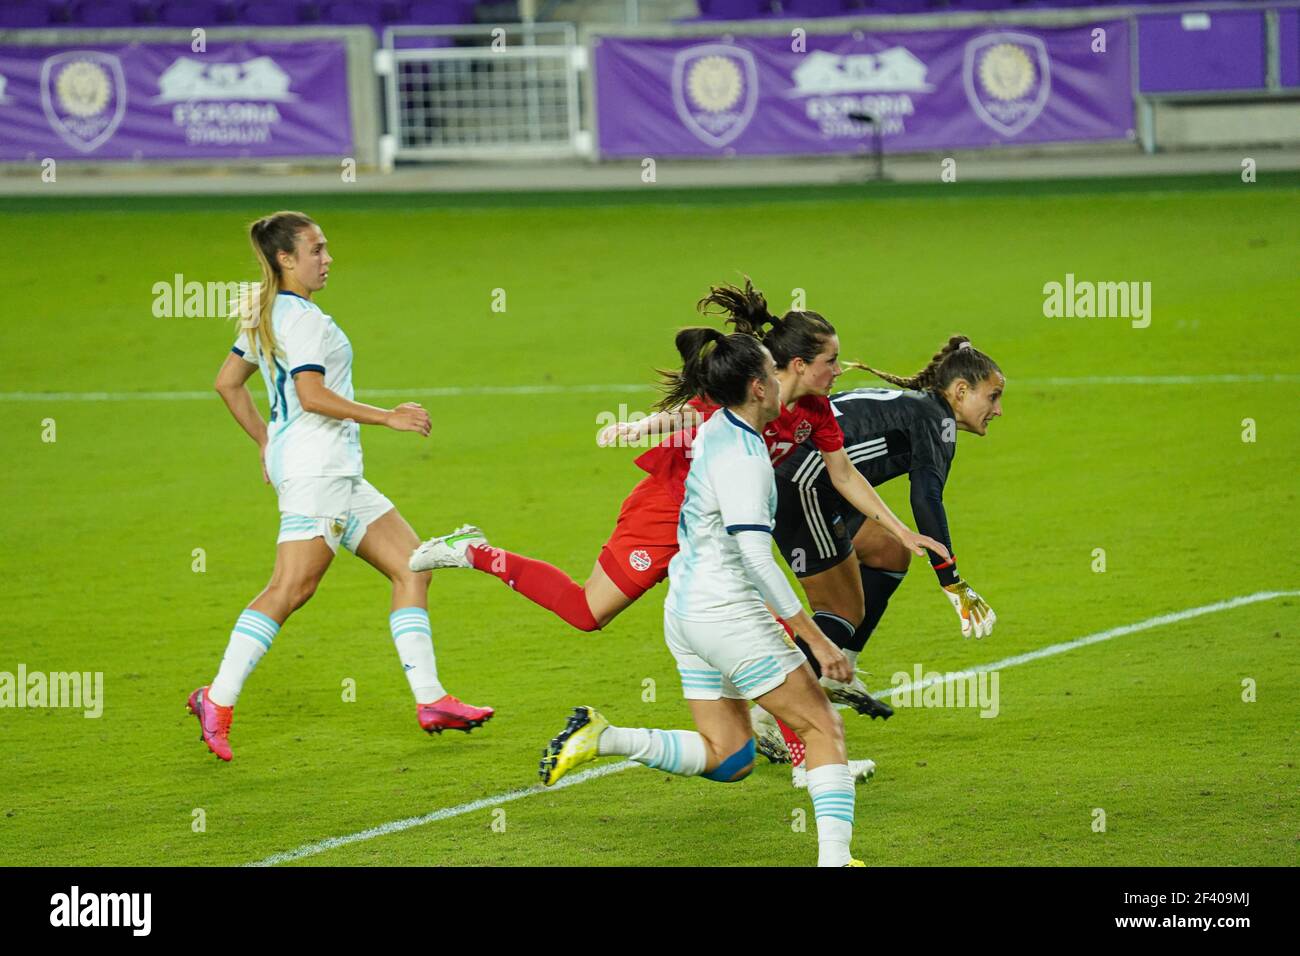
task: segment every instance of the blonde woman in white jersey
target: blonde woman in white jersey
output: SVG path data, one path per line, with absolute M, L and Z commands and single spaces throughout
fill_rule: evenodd
M 669 587 L 664 609 L 665 638 L 677 666 L 697 731 L 615 727 L 591 707 L 581 706 L 544 751 L 539 771 L 544 785 L 553 785 L 573 768 L 601 756 L 620 755 L 665 772 L 726 783 L 742 780 L 753 768 L 755 746 L 748 715 L 749 701 L 756 701 L 791 727 L 806 744 L 807 786 L 817 821 L 820 866 L 861 866 L 850 853 L 855 804 L 854 781 L 846 756 L 843 725 L 804 658 L 771 612 L 780 615 L 804 639 L 826 675 L 843 682 L 853 676 L 847 660 L 804 609 L 772 554 L 772 533 L 777 504 L 773 468 L 761 431 L 780 414 L 780 385 L 772 356 L 752 335 L 692 327 L 678 333 L 676 343 L 685 365 L 667 380 L 665 402 L 702 395 L 723 408 L 696 430 L 678 527 L 679 550 L 668 565 Z
M 355 402 L 351 376 L 352 348 L 345 334 L 312 299 L 326 285 L 332 261 L 322 229 L 302 212 L 280 212 L 253 222 L 249 237 L 263 274 L 258 294 L 245 303 L 243 328 L 214 385 L 237 422 L 261 449 L 264 480 L 275 486 L 281 518 L 274 568 L 269 583 L 237 618 L 215 679 L 191 694 L 186 707 L 200 720 L 202 742 L 223 761 L 232 759 L 229 737 L 233 709 L 246 678 L 267 651 L 287 618 L 311 598 L 341 544 L 385 575 L 392 583 L 390 630 L 416 702 L 418 723 L 428 732 L 474 729 L 493 715 L 492 709 L 467 706 L 446 692 L 438 678 L 427 609 L 428 573 L 411 572 L 406 559 L 421 540 L 390 501 L 363 478 L 360 425 L 381 425 L 427 437 L 432 425 L 427 411 L 413 402 L 386 409 Z M 245 384 L 260 368 L 272 409 L 269 424 L 262 419 Z

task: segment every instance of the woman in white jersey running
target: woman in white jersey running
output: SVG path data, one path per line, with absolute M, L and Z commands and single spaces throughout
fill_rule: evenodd
M 235 419 L 261 450 L 264 479 L 275 487 L 281 516 L 274 568 L 269 583 L 238 617 L 214 681 L 192 692 L 186 705 L 201 724 L 201 739 L 222 761 L 232 759 L 229 737 L 233 709 L 246 678 L 267 651 L 286 619 L 312 596 L 341 544 L 389 578 L 393 589 L 389 623 L 397 651 L 417 703 L 417 719 L 425 731 L 472 730 L 494 715 L 492 709 L 467 706 L 446 692 L 438 678 L 427 609 L 428 573 L 411 572 L 406 559 L 421 540 L 390 501 L 363 478 L 359 430 L 364 423 L 428 436 L 432 424 L 427 411 L 413 402 L 386 409 L 355 402 L 351 378 L 352 348 L 345 334 L 311 298 L 326 285 L 332 260 L 321 227 L 301 212 L 280 212 L 253 222 L 249 237 L 262 271 L 262 282 L 241 311 L 243 328 L 214 385 Z M 260 367 L 272 408 L 269 426 L 257 409 L 245 383 Z
M 821 866 L 861 865 L 849 852 L 855 805 L 854 781 L 847 761 L 843 725 L 804 658 L 771 612 L 785 619 L 805 641 L 826 675 L 843 682 L 853 678 L 848 660 L 805 611 L 772 554 L 772 532 L 777 504 L 773 468 L 761 431 L 780 414 L 780 387 L 772 355 L 751 335 L 695 327 L 678 332 L 676 343 L 685 365 L 665 383 L 669 394 L 682 399 L 701 394 L 724 408 L 697 429 L 678 527 L 679 552 L 670 561 L 663 625 L 698 732 L 614 727 L 591 707 L 580 706 L 543 753 L 539 775 L 551 786 L 572 768 L 603 755 L 619 755 L 666 772 L 727 783 L 743 779 L 753 768 L 755 746 L 748 715 L 749 701 L 756 701 L 791 727 L 806 744 L 807 785 L 816 815 Z

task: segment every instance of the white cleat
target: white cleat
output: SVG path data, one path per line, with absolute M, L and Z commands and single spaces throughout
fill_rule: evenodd
M 786 743 L 774 717 L 760 706 L 755 705 L 750 712 L 751 727 L 754 735 L 757 752 L 768 759 L 772 763 L 791 763 L 791 758 Z
M 866 782 L 874 776 L 876 765 L 873 760 L 848 760 L 848 767 L 854 783 Z M 807 771 L 805 765 L 802 764 L 792 769 L 792 786 L 797 789 L 807 789 Z
M 471 568 L 472 564 L 467 554 L 467 548 L 471 545 L 487 545 L 487 538 L 478 527 L 471 525 L 464 525 L 449 534 L 430 538 L 414 550 L 409 560 L 409 566 L 412 571 L 419 572 L 448 567 Z

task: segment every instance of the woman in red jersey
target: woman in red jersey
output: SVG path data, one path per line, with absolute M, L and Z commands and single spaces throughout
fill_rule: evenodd
M 447 567 L 473 568 L 497 577 L 513 589 L 581 631 L 599 630 L 666 577 L 668 564 L 677 551 L 677 526 L 690 459 L 691 426 L 641 455 L 635 463 L 649 473 L 623 502 L 612 536 L 606 542 L 586 583 L 580 586 L 563 571 L 543 561 L 490 546 L 481 530 L 471 524 L 425 542 L 412 554 L 410 567 L 418 571 Z M 943 545 L 904 526 L 850 462 L 827 397 L 840 373 L 838 338 L 832 325 L 816 312 L 791 311 L 777 319 L 769 313 L 764 298 L 746 278 L 745 288 L 715 287 L 697 305 L 701 312 L 721 311 L 738 331 L 758 336 L 774 357 L 781 390 L 781 414 L 762 431 L 774 466 L 805 441 L 811 442 L 825 458 L 827 473 L 842 497 L 866 516 L 877 520 L 915 555 L 928 549 L 948 557 Z M 705 421 L 718 407 L 701 395 L 687 404 L 680 416 Z M 680 413 L 666 410 L 631 429 L 619 429 L 619 433 L 636 438 Z

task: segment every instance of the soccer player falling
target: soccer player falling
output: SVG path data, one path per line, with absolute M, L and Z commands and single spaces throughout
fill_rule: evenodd
M 727 783 L 743 779 L 753 768 L 755 745 L 748 717 L 748 700 L 757 701 L 796 731 L 807 746 L 807 786 L 816 816 L 820 866 L 862 866 L 850 853 L 855 804 L 854 779 L 847 762 L 843 725 L 807 663 L 768 608 L 788 620 L 803 637 L 827 676 L 845 682 L 853 675 L 847 659 L 807 614 L 771 553 L 771 533 L 777 505 L 771 457 L 760 433 L 781 413 L 781 389 L 772 355 L 751 335 L 695 327 L 678 332 L 677 345 L 684 362 L 670 393 L 679 399 L 705 394 L 723 408 L 697 429 L 680 515 L 680 549 L 668 565 L 669 588 L 664 607 L 665 639 L 677 665 L 697 731 L 614 727 L 590 706 L 579 707 L 546 749 L 539 769 L 543 783 L 552 786 L 573 768 L 604 755 L 620 755 L 664 772 Z

